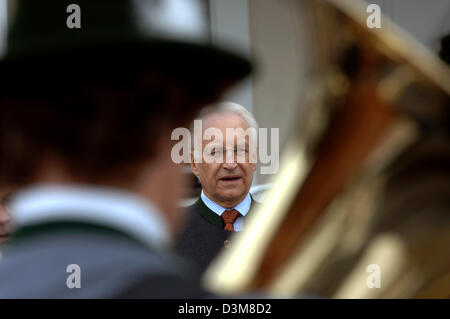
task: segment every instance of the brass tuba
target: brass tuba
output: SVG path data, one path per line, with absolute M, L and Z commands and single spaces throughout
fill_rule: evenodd
M 314 71 L 310 76 L 306 102 L 307 113 L 301 126 L 291 135 L 282 155 L 281 170 L 274 180 L 274 187 L 261 207 L 247 223 L 245 232 L 234 234 L 232 247 L 222 252 L 205 274 L 204 283 L 207 288 L 218 293 L 229 294 L 262 291 L 274 297 L 312 296 L 338 298 L 419 298 L 450 297 L 450 161 L 449 122 L 450 72 L 448 67 L 436 56 L 383 16 L 383 28 L 368 28 L 366 6 L 355 0 L 309 0 L 308 4 L 313 18 L 311 31 L 314 35 Z

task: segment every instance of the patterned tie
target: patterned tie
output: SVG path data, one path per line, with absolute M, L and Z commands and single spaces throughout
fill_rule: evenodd
M 227 210 L 222 213 L 221 217 L 224 224 L 224 230 L 234 232 L 234 226 L 233 224 L 238 217 L 240 213 L 237 210 L 233 209 L 231 210 Z

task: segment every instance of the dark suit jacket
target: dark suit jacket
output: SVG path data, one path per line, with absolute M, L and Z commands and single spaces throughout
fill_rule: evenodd
M 18 230 L 4 251 L 0 265 L 0 298 L 196 298 L 204 296 L 196 276 L 179 257 L 142 243 L 127 234 L 114 229 L 95 224 L 74 222 L 59 222 L 55 221 L 26 227 Z M 66 282 L 70 274 L 66 267 L 71 264 L 78 264 L 81 269 L 81 288 L 68 288 Z
M 202 273 L 214 258 L 221 250 L 225 246 L 231 246 L 229 238 L 233 233 L 223 229 L 224 226 L 221 217 L 209 209 L 200 198 L 192 205 L 188 209 L 189 218 L 185 229 L 180 237 L 177 245 L 177 249 L 180 254 L 189 259 L 197 265 Z M 250 211 L 246 216 L 252 212 L 259 205 L 253 198 Z

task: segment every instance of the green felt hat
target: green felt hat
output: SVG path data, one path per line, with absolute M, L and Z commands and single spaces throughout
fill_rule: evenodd
M 210 44 L 202 26 L 203 19 L 201 1 L 189 0 L 137 0 L 133 1 L 119 0 L 41 0 L 37 1 L 17 0 L 9 3 L 12 12 L 8 29 L 6 50 L 0 61 L 0 77 L 21 81 L 25 79 L 37 81 L 42 77 L 53 76 L 62 80 L 70 77 L 75 73 L 79 75 L 106 72 L 113 75 L 115 71 L 150 67 L 160 69 L 165 72 L 170 72 L 191 82 L 207 82 L 212 87 L 226 83 L 233 83 L 247 76 L 251 70 L 251 64 L 246 58 Z

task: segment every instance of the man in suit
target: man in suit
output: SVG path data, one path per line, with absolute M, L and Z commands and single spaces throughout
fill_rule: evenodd
M 220 250 L 231 245 L 229 237 L 235 231 L 241 231 L 244 226 L 244 219 L 258 205 L 249 193 L 257 163 L 257 156 L 256 135 L 258 127 L 257 123 L 253 116 L 243 106 L 229 102 L 223 102 L 213 109 L 205 109 L 200 116 L 202 127 L 201 135 L 194 128 L 194 151 L 191 157 L 191 167 L 194 175 L 198 177 L 202 187 L 200 198 L 189 208 L 190 218 L 178 242 L 178 250 L 185 256 L 193 260 L 203 272 Z M 215 130 L 219 133 L 211 143 L 205 133 L 209 130 Z M 241 130 L 250 134 L 226 134 L 229 129 L 237 131 Z M 200 138 L 201 142 L 196 145 L 195 140 Z M 206 159 L 209 154 L 210 160 Z M 200 150 L 198 145 L 202 146 Z
M 200 297 L 204 294 L 195 278 L 195 271 L 170 249 L 185 217 L 177 208 L 183 188 L 182 167 L 171 160 L 171 131 L 177 127 L 188 125 L 203 106 L 216 102 L 226 89 L 250 73 L 250 64 L 244 59 L 231 53 L 208 45 L 203 39 L 194 36 L 202 17 L 195 1 L 179 0 L 183 6 L 166 6 L 164 1 L 78 0 L 76 6 L 65 0 L 17 1 L 8 34 L 8 50 L 0 63 L 0 189 L 14 189 L 5 204 L 11 215 L 14 233 L 3 252 L 0 268 L 0 298 L 55 298 L 156 297 L 177 298 Z

